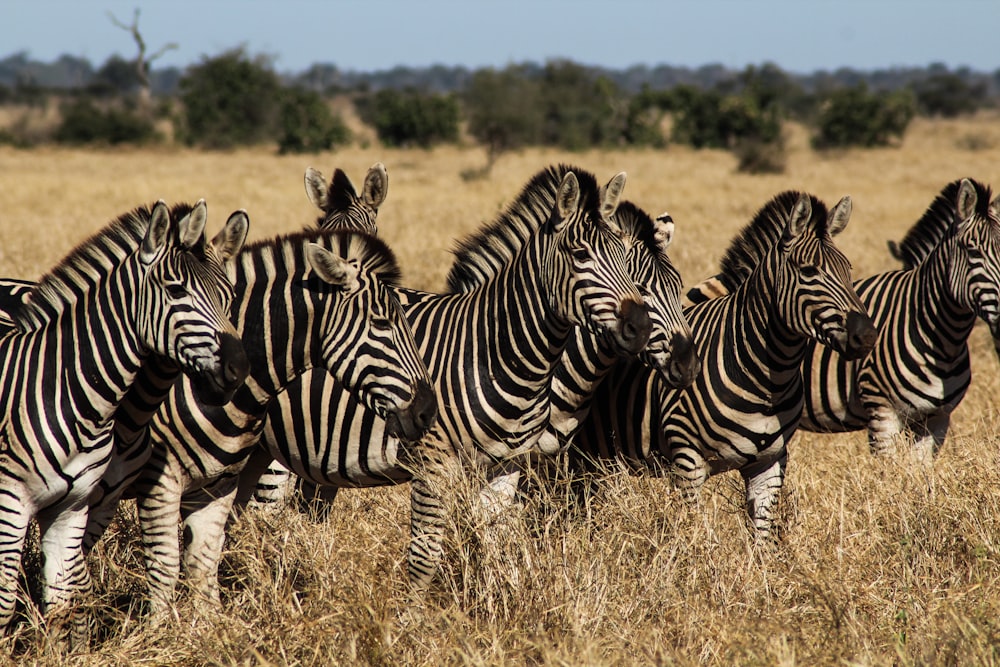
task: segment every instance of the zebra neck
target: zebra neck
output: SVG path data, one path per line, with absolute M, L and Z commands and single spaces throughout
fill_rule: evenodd
M 589 410 L 592 399 L 598 385 L 611 371 L 618 359 L 601 337 L 575 327 L 570 342 L 563 351 L 552 378 L 550 395 L 551 405 L 550 423 L 563 438 L 571 438 L 581 425 L 584 418 Z
M 950 261 L 955 243 L 952 238 L 937 247 L 926 261 L 913 269 L 912 296 L 913 311 L 912 316 L 925 325 L 921 330 L 934 330 L 936 338 L 950 349 L 936 350 L 942 354 L 950 354 L 964 348 L 974 326 L 977 316 L 974 310 L 960 303 L 955 294 L 956 290 L 961 288 L 953 284 L 954 279 Z
M 775 292 L 773 284 L 768 281 L 759 280 L 745 283 L 734 293 L 724 327 L 723 354 L 746 368 L 766 369 L 772 386 L 782 385 L 795 379 L 800 373 L 799 369 L 805 354 L 807 339 L 800 334 L 793 332 L 778 311 L 777 302 L 783 297 Z
M 103 426 L 108 423 L 131 385 L 148 353 L 139 340 L 136 317 L 130 299 L 120 297 L 130 289 L 125 286 L 138 282 L 134 271 L 129 271 L 126 264 L 115 269 L 92 289 L 81 295 L 46 326 L 26 335 L 46 337 L 49 341 L 50 354 L 58 358 L 53 380 L 57 378 L 60 389 L 56 395 L 82 419 L 94 426 Z M 88 400 L 79 400 L 84 395 Z

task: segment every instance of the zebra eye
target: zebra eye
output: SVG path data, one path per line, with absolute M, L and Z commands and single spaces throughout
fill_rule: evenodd
M 182 299 L 188 295 L 187 289 L 181 284 L 176 283 L 166 284 L 165 289 L 168 295 L 172 299 Z
M 571 249 L 571 254 L 574 260 L 580 262 L 585 262 L 591 260 L 591 255 L 589 249 L 583 247 L 578 248 Z
M 966 248 L 969 259 L 980 260 L 983 258 L 983 253 L 981 249 L 973 246 L 969 246 Z
M 812 265 L 804 265 L 800 267 L 800 271 L 801 275 L 807 278 L 813 278 L 819 275 L 819 270 L 816 266 Z

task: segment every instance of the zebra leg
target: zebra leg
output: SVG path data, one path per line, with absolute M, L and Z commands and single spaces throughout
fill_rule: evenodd
M 87 611 L 78 607 L 79 603 L 87 599 L 92 593 L 92 582 L 83 551 L 83 541 L 88 519 L 87 505 L 79 507 L 39 513 L 40 545 L 43 556 L 43 585 L 42 598 L 46 617 L 57 626 L 68 618 L 71 630 L 70 639 L 71 649 L 85 648 L 89 645 L 90 621 Z
M 238 489 L 234 505 L 239 511 L 251 504 L 258 507 L 276 506 L 285 500 L 287 493 L 286 488 L 290 474 L 281 464 L 277 462 L 265 448 L 258 444 L 248 459 L 246 464 L 240 473 Z
M 521 477 L 521 465 L 512 459 L 508 459 L 491 466 L 489 471 L 487 483 L 480 492 L 480 501 L 487 513 L 492 516 L 516 504 Z
M 0 507 L 0 632 L 7 630 L 13 619 L 18 597 L 18 584 L 21 571 L 22 555 L 31 518 L 30 510 L 18 501 L 18 496 L 3 488 L 2 493 L 6 500 Z
M 218 569 L 224 543 L 226 524 L 235 499 L 238 485 L 238 476 L 225 476 L 208 486 L 186 494 L 181 504 L 184 532 L 184 568 L 190 589 L 215 606 L 220 603 Z
M 678 446 L 671 448 L 671 476 L 674 486 L 680 493 L 683 500 L 691 506 L 697 503 L 699 492 L 709 475 L 709 465 L 699 448 L 692 446 Z
M 329 516 L 339 488 L 331 485 L 319 484 L 305 478 L 296 476 L 289 471 L 288 476 L 293 479 L 297 478 L 298 489 L 296 493 L 300 510 L 306 513 L 313 522 L 324 522 Z
M 180 570 L 180 547 L 178 535 L 183 489 L 183 483 L 178 475 L 166 469 L 147 470 L 156 477 L 140 477 L 136 484 L 138 513 L 143 546 L 151 611 L 154 616 L 164 615 L 172 607 Z
M 866 402 L 866 407 L 868 414 L 868 438 L 871 454 L 878 456 L 889 456 L 897 452 L 903 432 L 903 424 L 898 413 L 892 406 L 885 403 L 870 403 Z
M 749 517 L 759 541 L 766 541 L 772 538 L 772 532 L 774 509 L 777 503 L 782 486 L 787 460 L 787 453 L 782 453 L 781 457 L 769 465 L 763 466 L 755 465 L 744 468 L 740 470 L 745 482 L 747 509 Z
M 915 454 L 918 460 L 926 464 L 931 464 L 939 451 L 947 435 L 950 425 L 950 412 L 942 411 L 928 417 L 921 423 L 913 425 L 916 434 L 915 447 Z
M 460 460 L 454 452 L 446 450 L 446 445 L 435 442 L 432 446 L 426 437 L 418 446 L 418 464 L 411 483 L 411 540 L 408 555 L 408 573 L 411 584 L 418 589 L 426 588 L 434 578 L 443 554 L 443 541 L 450 509 L 448 489 L 452 488 L 461 470 Z

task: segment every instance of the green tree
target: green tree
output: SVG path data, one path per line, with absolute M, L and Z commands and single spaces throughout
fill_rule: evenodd
M 113 107 L 102 109 L 84 96 L 63 105 L 61 109 L 61 121 L 55 132 L 54 138 L 58 143 L 77 144 L 105 144 L 109 145 L 130 144 L 142 144 L 154 141 L 158 137 L 152 122 L 146 115 L 130 110 Z
M 242 49 L 236 49 L 212 58 L 203 59 L 201 63 L 190 68 L 179 84 L 181 100 L 183 104 L 183 126 L 180 133 L 185 143 L 211 148 L 229 148 L 241 145 L 255 145 L 275 139 L 278 133 L 282 86 L 265 58 L 249 59 Z
M 950 118 L 972 113 L 986 105 L 987 95 L 986 85 L 982 82 L 972 83 L 958 74 L 948 73 L 937 73 L 913 84 L 912 89 L 917 106 L 922 114 Z
M 464 109 L 470 135 L 486 147 L 487 153 L 487 164 L 485 172 L 489 171 L 499 155 L 506 151 L 537 143 L 541 135 L 542 114 L 539 104 L 540 90 L 537 82 L 528 78 L 521 67 L 512 66 L 503 70 L 481 69 L 474 73 L 463 95 Z
M 857 86 L 834 90 L 823 103 L 817 123 L 817 131 L 812 140 L 813 146 L 818 149 L 853 146 L 868 147 L 886 146 L 894 139 L 901 139 L 915 112 L 913 98 L 908 91 L 889 93 L 872 93 L 863 82 Z
M 313 91 L 302 88 L 296 87 L 285 89 L 282 95 L 280 116 L 281 134 L 279 141 L 279 153 L 304 153 L 328 150 L 339 144 L 346 144 L 350 139 L 350 130 L 339 115 L 333 113 L 321 95 Z
M 581 65 L 568 61 L 552 61 L 545 66 L 539 83 L 541 88 L 540 99 L 543 116 L 541 134 L 541 143 L 571 150 L 579 150 L 596 146 L 612 144 L 622 139 L 629 109 L 624 97 L 613 82 L 606 78 L 595 76 Z

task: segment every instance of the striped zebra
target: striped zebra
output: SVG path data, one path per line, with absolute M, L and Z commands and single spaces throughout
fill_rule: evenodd
M 1000 198 L 991 200 L 991 188 L 968 178 L 947 184 L 897 249 L 908 265 L 906 269 L 877 274 L 856 282 L 857 291 L 881 331 L 870 356 L 853 361 L 819 348 L 808 351 L 803 367 L 807 390 L 801 427 L 810 431 L 833 432 L 867 429 L 871 452 L 880 455 L 896 450 L 907 433 L 913 435 L 913 450 L 919 459 L 929 463 L 942 445 L 949 427 L 951 412 L 959 405 L 972 379 L 967 341 L 978 317 L 988 324 L 995 340 L 1000 334 Z
M 16 301 L 7 313 L 11 327 L 0 339 L 3 378 L 0 411 L 0 626 L 9 627 L 14 612 L 22 552 L 30 520 L 37 519 L 44 559 L 42 602 L 48 614 L 62 613 L 76 597 L 90 593 L 91 581 L 81 546 L 87 519 L 88 497 L 107 466 L 112 452 L 112 414 L 150 352 L 170 357 L 181 368 L 207 403 L 220 404 L 228 400 L 247 375 L 248 359 L 227 315 L 234 291 L 224 266 L 243 246 L 249 223 L 244 212 L 235 213 L 211 243 L 204 238 L 208 210 L 204 202 L 168 208 L 161 200 L 151 208 L 140 207 L 121 216 L 81 244 Z M 73 642 L 86 641 L 87 620 L 80 613 L 73 618 Z
M 377 162 L 367 172 L 360 197 L 346 174 L 340 168 L 336 168 L 328 186 L 321 172 L 311 167 L 307 168 L 304 178 L 307 197 L 323 214 L 317 219 L 317 228 L 330 230 L 341 229 L 367 231 L 373 235 L 377 233 L 376 219 L 379 208 L 385 200 L 388 188 L 388 175 L 383 163 Z
M 348 398 L 337 385 L 314 373 L 274 402 L 260 442 L 283 465 L 315 483 L 339 487 L 368 487 L 411 481 L 411 541 L 407 560 L 410 580 L 422 586 L 433 577 L 441 554 L 447 492 L 440 480 L 462 464 L 483 465 L 535 451 L 549 421 L 551 376 L 576 324 L 609 336 L 618 351 L 633 354 L 645 347 L 652 326 L 646 304 L 625 269 L 625 237 L 615 218 L 626 175 L 619 174 L 603 187 L 587 172 L 547 170 L 533 177 L 500 216 L 463 245 L 458 261 L 476 262 L 483 253 L 499 253 L 507 263 L 477 288 L 464 293 L 432 294 L 403 289 L 397 291 L 440 397 L 441 411 L 438 423 L 418 447 L 407 447 L 385 432 L 384 422 Z M 244 471 L 241 497 L 248 496 L 268 457 L 256 456 L 256 469 Z M 511 227 L 533 229 L 526 237 L 511 232 Z M 553 196 L 550 183 L 555 172 L 558 185 Z
M 188 381 L 176 382 L 147 427 L 147 458 L 139 469 L 129 465 L 115 494 L 108 494 L 99 512 L 109 518 L 126 484 L 131 483 L 137 502 L 152 609 L 159 614 L 172 602 L 181 567 L 177 525 L 182 523 L 189 540 L 184 564 L 192 586 L 217 601 L 216 571 L 238 474 L 256 442 L 269 404 L 291 381 L 310 369 L 324 369 L 384 421 L 393 436 L 409 442 L 423 436 L 436 417 L 436 398 L 393 288 L 400 274 L 393 254 L 382 241 L 364 232 L 312 230 L 249 245 L 235 258 L 233 320 L 249 357 L 251 370 L 245 385 L 225 407 L 211 407 L 197 400 Z
M 815 196 L 789 191 L 773 197 L 731 243 L 723 258 L 717 279 L 726 287 L 724 296 L 685 308 L 704 369 L 688 389 L 673 389 L 657 374 L 637 363 L 619 363 L 597 389 L 593 406 L 569 453 L 575 468 L 586 468 L 601 460 L 618 460 L 637 471 L 671 475 L 685 499 L 692 503 L 708 476 L 737 469 L 745 480 L 747 510 L 758 538 L 770 538 L 774 508 L 783 480 L 788 444 L 799 422 L 803 400 L 801 364 L 810 341 L 835 349 L 847 358 L 859 358 L 869 351 L 877 334 L 851 284 L 849 262 L 832 241 L 848 225 L 852 201 L 845 196 L 830 212 Z
M 662 371 L 669 385 L 678 388 L 688 386 L 700 369 L 700 361 L 691 344 L 691 331 L 679 307 L 681 277 L 666 253 L 674 235 L 674 222 L 666 212 L 654 220 L 635 205 L 622 201 L 613 216 L 624 237 L 628 272 L 651 307 L 649 312 L 654 324 L 647 346 L 638 356 L 645 363 Z M 539 450 L 550 455 L 566 447 L 585 417 L 594 388 L 618 357 L 612 341 L 577 326 L 553 373 L 549 425 L 539 442 Z M 306 411 L 313 397 L 329 392 L 328 382 L 320 380 L 305 396 L 299 388 L 292 388 L 275 403 L 280 420 L 265 428 L 264 442 L 282 452 L 278 460 L 294 460 L 298 469 L 306 472 L 301 478 L 303 495 L 316 511 L 327 512 L 339 486 L 315 486 L 310 479 L 324 479 L 325 462 L 311 458 L 327 450 L 326 443 L 345 442 L 343 435 L 302 433 L 298 429 L 318 428 L 313 419 L 332 419 L 322 415 L 311 417 Z M 491 243 L 489 253 L 470 252 L 463 262 L 456 263 L 447 279 L 449 292 L 470 292 L 501 269 L 546 219 L 542 215 L 521 215 L 499 230 L 510 238 L 501 243 Z M 254 488 L 254 498 L 265 503 L 276 503 L 290 490 L 287 469 L 276 460 L 271 463 Z M 558 187 L 565 172 L 584 173 L 577 167 L 561 165 L 539 172 L 532 180 L 542 211 L 554 205 Z M 517 469 L 496 479 L 495 485 L 509 492 L 517 486 Z M 264 450 L 256 454 L 255 470 L 261 468 L 271 455 Z M 359 437 L 372 443 L 371 437 L 364 435 L 372 425 L 363 423 Z M 309 444 L 305 449 L 286 453 L 289 446 Z M 272 435 L 275 424 L 283 424 L 286 430 Z M 357 464 L 362 467 L 367 456 L 363 454 Z

